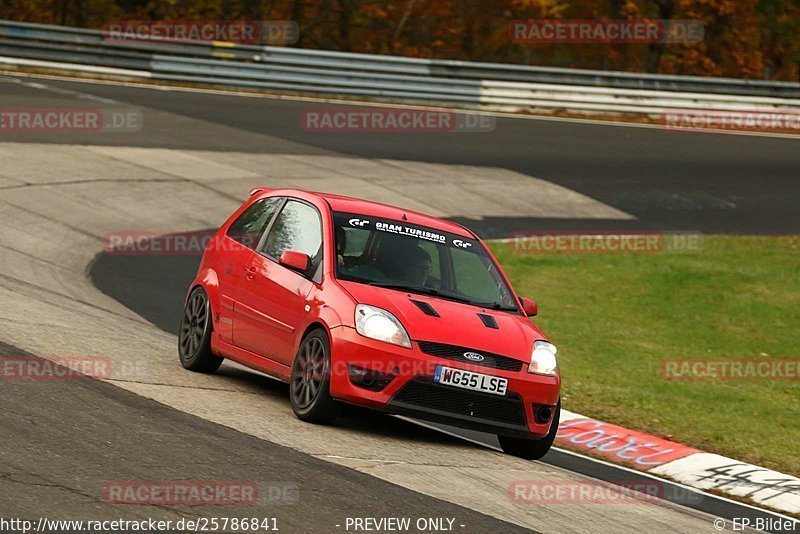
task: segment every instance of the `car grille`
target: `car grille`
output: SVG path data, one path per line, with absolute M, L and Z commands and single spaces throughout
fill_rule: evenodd
M 501 396 L 454 388 L 419 379 L 412 379 L 394 396 L 390 404 L 438 412 L 443 412 L 453 415 L 522 427 L 526 426 L 523 405 L 520 398 L 516 393 L 510 392 L 505 396 Z
M 441 358 L 480 366 L 509 371 L 521 371 L 523 364 L 521 361 L 504 356 L 487 352 L 453 345 L 424 341 L 417 341 L 418 345 L 424 353 Z M 466 352 L 475 352 L 484 356 L 484 360 L 479 362 L 468 360 L 462 355 Z

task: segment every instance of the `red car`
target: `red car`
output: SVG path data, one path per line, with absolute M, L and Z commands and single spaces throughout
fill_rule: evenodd
M 230 217 L 209 242 L 187 297 L 179 337 L 179 353 L 182 366 L 193 371 L 214 372 L 225 357 L 289 383 L 290 401 L 295 414 L 304 421 L 323 423 L 334 420 L 343 402 L 496 434 L 504 451 L 528 459 L 539 459 L 549 450 L 556 433 L 560 411 L 560 382 L 555 347 L 528 318 L 538 312 L 535 301 L 517 297 L 490 251 L 474 233 L 457 224 L 404 209 L 335 195 L 291 190 L 254 189 L 245 204 Z

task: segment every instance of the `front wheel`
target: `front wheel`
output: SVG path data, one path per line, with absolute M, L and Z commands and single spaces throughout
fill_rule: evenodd
M 320 424 L 330 423 L 339 415 L 339 405 L 330 395 L 330 382 L 331 356 L 330 344 L 326 331 L 322 329 L 318 329 L 311 332 L 303 339 L 292 366 L 290 381 L 290 402 L 295 415 L 303 421 Z
M 214 355 L 211 350 L 211 333 L 212 329 L 210 304 L 207 294 L 202 287 L 197 287 L 192 291 L 187 300 L 184 310 L 179 333 L 179 358 L 184 368 L 197 372 L 212 373 L 217 370 L 223 361 L 222 357 Z
M 546 437 L 536 440 L 501 435 L 497 436 L 502 449 L 505 453 L 528 460 L 539 460 L 549 451 L 557 434 L 560 417 L 561 406 L 559 399 L 550 429 Z

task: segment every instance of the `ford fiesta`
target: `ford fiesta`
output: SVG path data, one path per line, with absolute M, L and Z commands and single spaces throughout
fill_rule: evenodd
M 254 189 L 246 203 L 230 217 L 209 242 L 186 300 L 179 336 L 179 355 L 182 366 L 193 371 L 214 372 L 225 357 L 289 383 L 290 405 L 299 419 L 319 424 L 335 420 L 342 402 L 497 434 L 503 451 L 523 458 L 539 459 L 549 450 L 556 433 L 560 411 L 560 381 L 555 347 L 527 317 L 536 315 L 536 302 L 517 296 L 489 250 L 474 233 L 457 224 L 399 208 L 345 197 L 293 190 Z

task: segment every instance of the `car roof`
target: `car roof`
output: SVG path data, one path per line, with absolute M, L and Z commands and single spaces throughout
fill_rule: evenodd
M 376 202 L 329 193 L 291 189 L 262 189 L 269 192 L 269 196 L 289 196 L 296 195 L 301 198 L 306 195 L 313 195 L 326 201 L 334 211 L 370 216 L 402 221 L 405 214 L 407 222 L 440 230 L 445 231 L 465 237 L 474 237 L 471 232 L 459 224 L 411 210 Z

